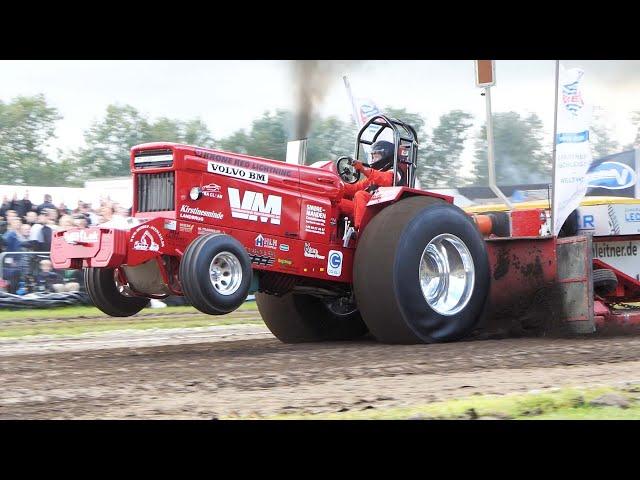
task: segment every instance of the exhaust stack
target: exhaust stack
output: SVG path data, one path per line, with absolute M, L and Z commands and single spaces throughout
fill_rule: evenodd
M 307 145 L 308 139 L 304 139 L 289 141 L 287 144 L 286 159 L 286 163 L 288 163 L 300 165 L 304 165 L 306 161 Z

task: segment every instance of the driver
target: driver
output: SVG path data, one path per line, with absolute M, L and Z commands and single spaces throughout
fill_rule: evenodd
M 344 195 L 340 202 L 341 211 L 346 215 L 354 219 L 354 228 L 359 229 L 367 204 L 376 189 L 380 186 L 393 186 L 393 171 L 389 170 L 393 168 L 394 156 L 394 144 L 388 141 L 381 140 L 376 142 L 372 145 L 371 154 L 372 162 L 369 167 L 364 166 L 362 162 L 354 161 L 354 168 L 362 173 L 365 178 L 353 184 L 345 184 Z

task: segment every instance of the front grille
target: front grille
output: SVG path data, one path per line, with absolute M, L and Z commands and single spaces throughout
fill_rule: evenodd
M 142 174 L 137 174 L 137 212 L 173 211 L 175 207 L 175 172 L 171 171 L 169 172 Z
M 173 152 L 169 149 L 164 149 L 160 150 L 147 150 L 136 153 L 134 157 L 134 166 L 136 169 L 143 168 L 148 168 L 171 167 L 173 164 Z

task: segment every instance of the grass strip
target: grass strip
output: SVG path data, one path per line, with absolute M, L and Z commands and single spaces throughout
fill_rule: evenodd
M 157 317 L 146 320 L 142 317 L 110 318 L 112 317 L 81 320 L 70 322 L 61 321 L 42 324 L 8 326 L 0 329 L 0 338 L 17 338 L 36 335 L 70 336 L 119 330 L 138 330 L 184 328 L 193 328 L 226 325 L 255 324 L 260 325 L 264 324 L 258 313 L 234 312 L 228 315 L 218 316 L 210 316 L 206 315 L 182 317 L 173 316 L 168 318 Z
M 443 420 L 462 419 L 600 419 L 640 419 L 640 387 L 624 388 L 616 388 L 609 386 L 588 388 L 569 387 L 545 392 L 534 392 L 503 395 L 481 395 L 411 407 L 387 408 L 372 408 L 333 413 L 307 414 L 294 413 L 269 417 L 271 419 L 322 419 L 367 420 L 380 419 L 395 420 L 418 419 L 439 419 Z M 629 409 L 612 406 L 592 406 L 589 402 L 602 395 L 610 393 L 620 395 L 630 402 Z
M 16 310 L 0 309 L 0 327 L 3 320 L 40 319 L 70 318 L 85 317 L 89 318 L 94 317 L 105 317 L 105 314 L 95 307 L 91 306 L 69 306 L 44 309 L 22 309 Z M 172 306 L 164 308 L 145 308 L 138 314 L 132 318 L 148 315 L 172 315 L 185 313 L 189 314 L 200 313 L 198 310 L 191 306 Z M 256 302 L 245 302 L 235 311 L 246 311 L 257 310 Z

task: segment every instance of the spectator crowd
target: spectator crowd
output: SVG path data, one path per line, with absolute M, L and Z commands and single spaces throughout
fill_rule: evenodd
M 73 227 L 84 227 L 101 224 L 122 217 L 122 220 L 130 215 L 130 210 L 124 208 L 107 198 L 101 201 L 97 208 L 93 208 L 91 203 L 79 201 L 73 210 L 62 202 L 55 205 L 50 194 L 45 194 L 42 203 L 35 205 L 29 198 L 27 191 L 20 200 L 15 193 L 11 199 L 4 195 L 0 211 L 0 252 L 10 252 L 18 254 L 22 252 L 47 252 L 41 256 L 35 255 L 4 255 L 3 273 L 0 279 L 0 289 L 18 294 L 47 291 L 73 291 L 79 288 L 78 280 L 74 275 L 74 271 L 56 271 L 51 269 L 51 263 L 48 259 L 53 233 Z

